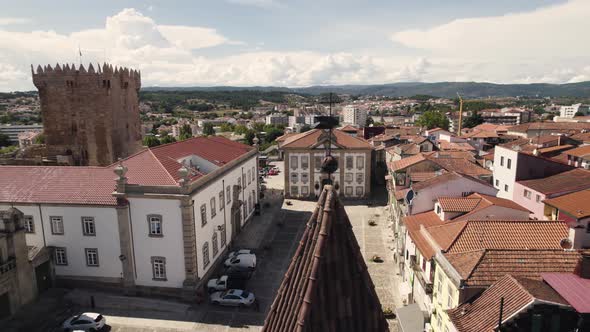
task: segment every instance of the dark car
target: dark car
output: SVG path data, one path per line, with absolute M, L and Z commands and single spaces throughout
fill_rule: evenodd
M 236 267 L 229 267 L 230 268 L 226 268 L 222 275 L 227 275 L 230 279 L 239 280 L 247 280 L 251 278 L 252 272 L 253 271 L 241 269 Z

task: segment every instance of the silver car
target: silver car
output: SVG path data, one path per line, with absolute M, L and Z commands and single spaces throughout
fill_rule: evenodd
M 231 289 L 226 291 L 220 292 L 216 292 L 210 295 L 210 302 L 213 304 L 227 306 L 237 306 L 244 307 L 252 305 L 255 301 L 255 297 L 253 293 L 243 290 L 235 289 Z
M 101 314 L 97 313 L 82 313 L 82 314 L 71 317 L 65 321 L 62 325 L 63 330 L 68 332 L 81 330 L 86 331 L 98 331 L 102 329 L 106 324 L 106 320 Z

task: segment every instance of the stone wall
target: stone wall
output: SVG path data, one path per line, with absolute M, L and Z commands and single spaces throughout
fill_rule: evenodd
M 91 63 L 87 71 L 81 64 L 77 70 L 74 64 L 70 67 L 67 63 L 64 67 L 57 64 L 54 69 L 50 66 L 38 67 L 36 73 L 32 70 L 33 82 L 39 91 L 46 143 L 50 150 L 72 155 L 76 165 L 108 165 L 135 152 L 140 146 L 141 134 L 138 101 L 138 92 L 141 86 L 141 78 L 139 72 L 125 68 L 114 68 L 110 65 L 98 66 L 96 71 Z

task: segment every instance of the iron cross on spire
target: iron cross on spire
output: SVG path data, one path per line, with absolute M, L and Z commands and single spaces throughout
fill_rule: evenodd
M 319 116 L 315 117 L 314 128 L 328 131 L 328 143 L 325 147 L 325 156 L 321 166 L 321 173 L 325 175 L 321 185 L 332 184 L 331 174 L 333 174 L 338 168 L 338 161 L 331 155 L 331 151 L 333 131 L 339 124 L 338 118 L 333 116 L 332 109 L 333 104 L 339 101 L 335 97 L 333 93 L 329 93 L 327 101 L 320 98 L 320 103 L 329 105 L 329 116 Z

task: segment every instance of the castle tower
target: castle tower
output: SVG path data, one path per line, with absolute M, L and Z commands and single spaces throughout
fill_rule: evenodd
M 62 66 L 58 64 L 53 68 L 49 65 L 44 67 L 38 66 L 36 71 L 31 67 L 34 84 L 39 91 L 46 144 L 50 153 L 71 155 L 76 165 L 108 165 L 135 152 L 139 148 L 141 139 L 138 100 L 138 92 L 141 86 L 140 72 L 124 68 L 115 68 L 107 63 L 95 69 L 91 63 L 87 70 L 81 65 L 77 70 L 74 64 Z

